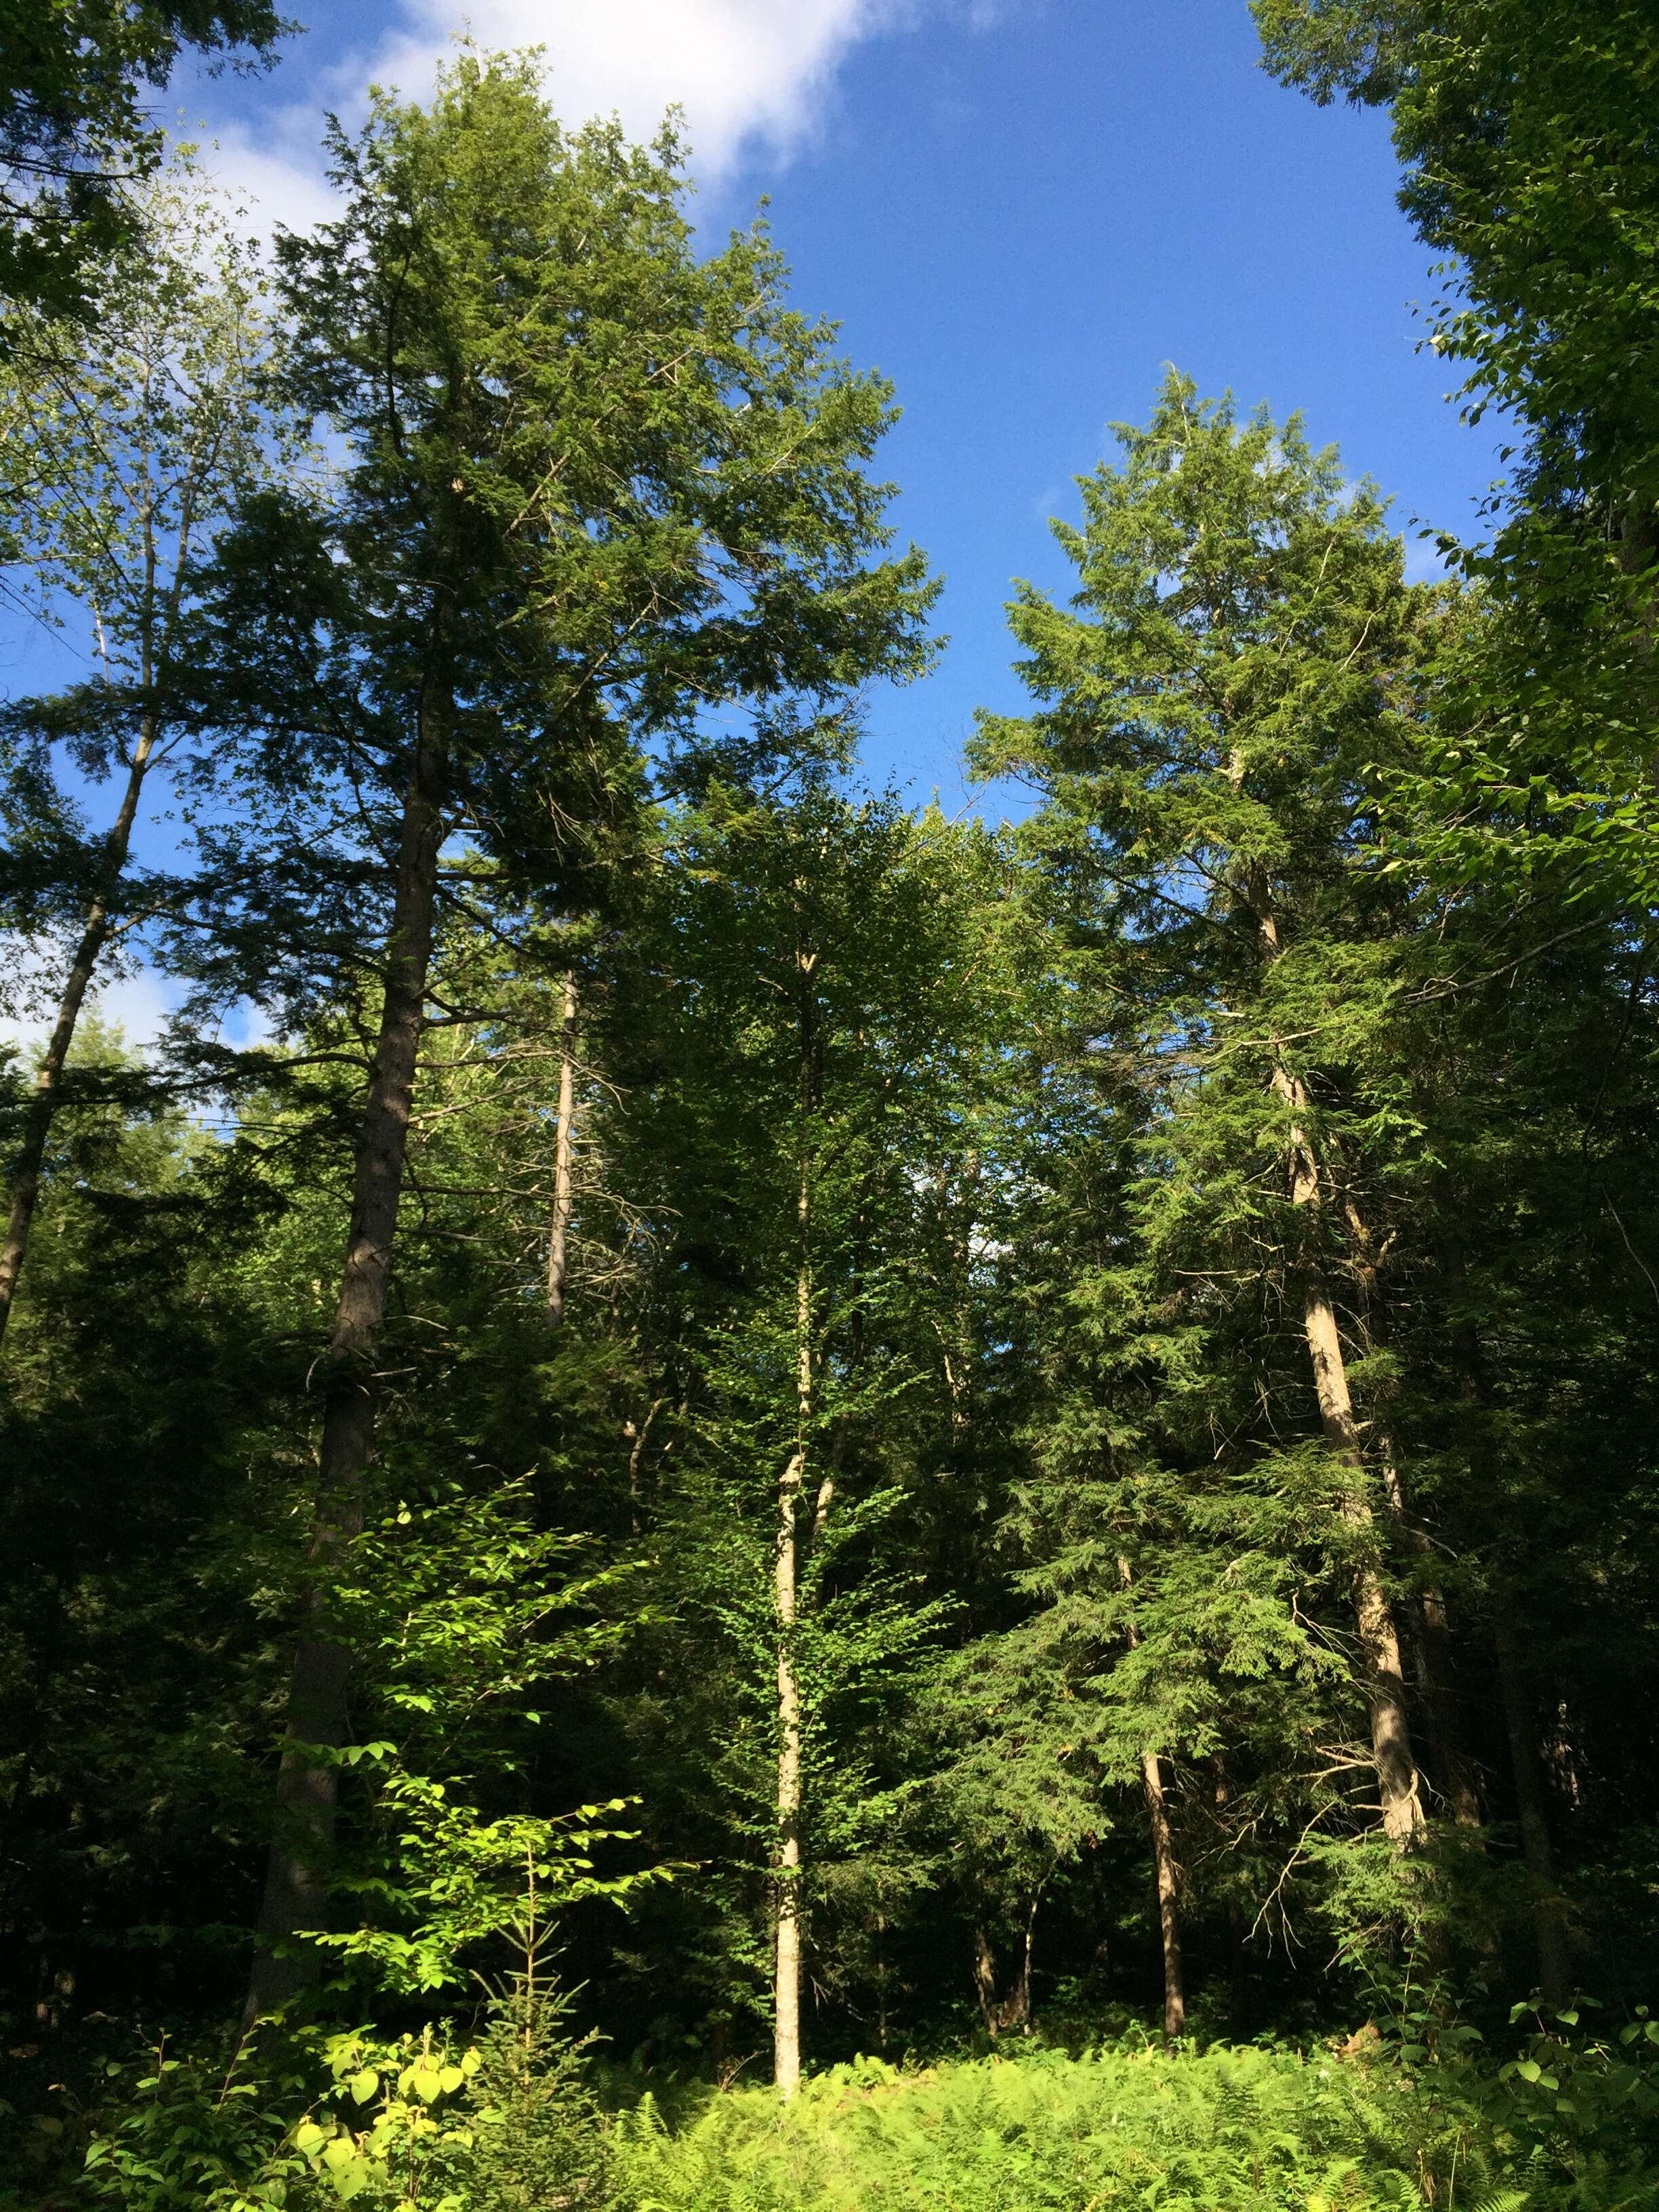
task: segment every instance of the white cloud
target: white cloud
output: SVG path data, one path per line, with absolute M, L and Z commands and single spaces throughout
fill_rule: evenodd
M 465 21 L 473 40 L 485 49 L 544 47 L 550 97 L 568 123 L 615 112 L 633 137 L 651 136 L 672 104 L 684 109 L 695 173 L 704 185 L 720 185 L 746 159 L 783 156 L 823 126 L 831 110 L 835 71 L 858 42 L 908 23 L 935 3 L 961 12 L 961 0 L 471 0 Z M 456 0 L 405 0 L 403 25 L 315 82 L 313 96 L 262 118 L 257 138 L 238 127 L 221 131 L 210 167 L 271 220 L 307 228 L 329 209 L 318 145 L 322 110 L 333 107 L 349 122 L 360 115 L 369 82 L 395 86 L 408 98 L 424 97 L 459 25 Z M 303 41 L 284 59 L 285 72 L 303 59 Z
M 822 109 L 836 66 L 858 40 L 894 22 L 898 10 L 886 0 L 484 0 L 470 12 L 473 35 L 484 46 L 545 46 L 550 93 L 559 112 L 571 121 L 615 109 L 634 135 L 649 135 L 672 102 L 685 107 L 699 173 L 722 175 L 747 151 L 780 151 L 810 132 Z M 447 0 L 416 0 L 412 34 L 392 41 L 375 70 L 410 93 L 425 89 L 455 22 Z
M 124 1048 L 149 1055 L 161 1041 L 168 1018 L 184 998 L 183 986 L 152 969 L 142 967 L 94 986 L 79 1024 L 77 1043 L 84 1048 L 92 1023 L 116 1031 Z M 49 1036 L 54 1009 L 52 1001 L 61 981 L 61 969 L 39 951 L 21 947 L 13 940 L 3 949 L 20 980 L 11 990 L 9 1011 L 0 1011 L 0 1063 L 9 1047 L 15 1048 L 15 1074 L 30 1079 Z M 271 1024 L 262 1009 L 242 1000 L 228 1009 L 217 1033 L 222 1042 L 233 1048 L 249 1048 L 275 1041 Z M 211 1101 L 199 1098 L 187 1109 L 204 1126 L 234 1127 Z
M 141 968 L 94 988 L 87 1008 L 103 1025 L 118 1029 L 127 1048 L 145 1049 L 157 1042 L 167 1017 L 183 994 L 152 969 Z M 23 1061 L 31 1066 L 45 1046 L 52 1024 L 51 999 L 62 980 L 58 966 L 40 955 L 17 951 L 9 945 L 6 955 L 20 975 L 21 985 L 15 996 L 22 1001 L 10 1018 L 0 1017 L 0 1046 L 15 1045 Z
M 320 137 L 320 118 L 307 112 L 304 133 L 294 128 L 289 115 L 279 118 L 270 142 L 256 147 L 245 131 L 234 127 L 220 132 L 212 143 L 202 146 L 198 158 L 207 172 L 234 195 L 261 234 L 278 225 L 303 233 L 337 213 L 333 192 L 324 174 L 315 140 Z

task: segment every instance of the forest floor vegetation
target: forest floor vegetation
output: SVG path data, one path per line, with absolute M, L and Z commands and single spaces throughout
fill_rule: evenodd
M 557 2000 L 550 2012 L 501 2011 L 477 2044 L 450 2044 L 433 2032 L 385 2045 L 337 2036 L 301 2054 L 277 2063 L 159 2053 L 143 2082 L 112 2078 L 107 2128 L 92 2108 L 48 2133 L 16 2112 L 0 2205 L 52 2209 L 104 2203 L 140 2212 L 258 2212 L 267 2205 L 307 2212 L 355 2201 L 363 2212 L 1644 2212 L 1659 2201 L 1658 2037 L 1644 2014 L 1618 2030 L 1517 2007 L 1510 2057 L 1452 2018 L 1420 2011 L 1340 2042 L 1167 2045 L 1139 2028 L 1082 2051 L 1024 2040 L 1004 2051 L 898 2066 L 866 2057 L 808 2075 L 787 2105 L 771 2085 L 696 2084 L 591 2068 L 586 2044 L 566 2037 Z
M 1172 2050 L 1137 2035 L 1080 2055 L 1040 2048 L 901 2072 L 869 2059 L 835 2068 L 809 2081 L 785 2114 L 763 2088 L 712 2094 L 678 2126 L 665 2125 L 648 2098 L 617 2124 L 618 2203 L 643 2212 L 1108 2212 L 1115 2207 L 1224 2207 L 1234 2212 L 1357 2212 L 1374 2205 L 1516 2212 L 1518 2207 L 1647 2205 L 1659 2195 L 1659 2172 L 1638 2127 L 1586 2098 L 1576 2115 L 1547 2112 L 1544 2091 L 1521 2109 L 1528 2084 L 1459 2057 L 1414 2072 L 1382 2044 L 1372 2056 L 1344 2059 L 1328 2049 L 1224 2045 Z M 1601 2075 L 1602 2102 L 1618 2091 Z

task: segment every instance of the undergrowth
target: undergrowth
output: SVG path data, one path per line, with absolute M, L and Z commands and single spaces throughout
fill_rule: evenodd
M 1392 2056 L 1360 2063 L 1255 2045 L 1175 2051 L 1124 2042 L 1077 2058 L 1057 2051 L 962 2062 L 904 2075 L 871 2061 L 836 2068 L 806 2084 L 787 2113 L 762 2088 L 710 2095 L 697 2112 L 669 2125 L 648 2097 L 616 2124 L 617 2200 L 635 2212 L 1648 2212 L 1659 2203 L 1659 2171 L 1649 2166 L 1636 2114 L 1607 2130 L 1589 2111 L 1545 2116 L 1534 2083 L 1497 2078 L 1459 2060 L 1408 2074 Z
M 1407 2011 L 1345 2046 L 1163 2045 L 1137 2033 L 1078 2055 L 1048 2047 L 903 2069 L 863 2059 L 810 2078 L 787 2108 L 769 2087 L 674 2088 L 666 2105 L 622 2075 L 598 2094 L 586 2042 L 564 2030 L 565 1999 L 519 1992 L 496 2002 L 481 2038 L 462 2047 L 434 2031 L 386 2045 L 359 2034 L 294 2042 L 282 2063 L 252 2063 L 249 2046 L 175 2057 L 158 2047 L 136 2077 L 111 2062 L 100 2101 L 58 2100 L 64 2118 L 12 2113 L 25 2154 L 0 2181 L 0 2206 L 69 2208 L 101 2203 L 140 2212 L 320 2212 L 355 2201 L 358 2212 L 1659 2212 L 1659 2025 L 1645 2016 L 1601 2030 L 1577 2011 L 1547 2014 L 1517 2005 L 1500 2053 L 1451 2015 Z

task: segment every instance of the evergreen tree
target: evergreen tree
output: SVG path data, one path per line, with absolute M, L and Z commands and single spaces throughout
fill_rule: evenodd
M 526 63 L 463 57 L 444 76 L 430 111 L 380 100 L 360 142 L 333 142 L 347 208 L 338 222 L 281 246 L 283 296 L 294 327 L 294 392 L 348 448 L 339 479 L 313 500 L 296 488 L 254 502 L 218 562 L 214 714 L 238 732 L 253 818 L 269 837 L 245 855 L 242 899 L 219 933 L 234 954 L 204 977 L 302 1000 L 320 968 L 375 1004 L 344 1272 L 319 1385 L 325 1410 L 312 1559 L 317 1578 L 300 1636 L 252 2009 L 277 2004 L 309 1970 L 298 1931 L 323 1925 L 339 1750 L 348 1741 L 348 1654 L 326 1589 L 363 1521 L 383 1330 L 434 948 L 451 899 L 515 892 L 569 911 L 637 834 L 647 746 L 691 743 L 709 715 L 746 704 L 793 740 L 797 702 L 813 713 L 853 682 L 919 665 L 916 624 L 928 597 L 918 556 L 880 563 L 882 493 L 862 471 L 889 412 L 884 387 L 831 362 L 825 334 L 782 307 L 778 260 L 757 232 L 703 262 L 691 257 L 672 141 L 635 151 L 609 125 L 563 136 Z M 445 849 L 464 836 L 478 857 L 449 868 Z
M 1404 1493 L 1393 1443 L 1357 1404 L 1352 1353 L 1365 1250 L 1389 1234 L 1418 1161 L 1413 1132 L 1382 1110 L 1369 1080 L 1412 920 L 1407 897 L 1376 850 L 1375 766 L 1407 753 L 1432 628 L 1433 596 L 1401 584 L 1400 552 L 1370 487 L 1344 495 L 1334 454 L 1310 450 L 1297 423 L 1237 418 L 1172 375 L 1147 428 L 1120 431 L 1126 459 L 1082 480 L 1084 527 L 1058 527 L 1080 583 L 1069 609 L 1027 588 L 1011 614 L 1037 713 L 982 721 L 976 758 L 983 770 L 1024 775 L 1043 796 L 1027 839 L 1084 953 L 1074 1023 L 1089 1048 L 1132 1060 L 1145 1099 L 1097 1136 L 1122 1163 L 1115 1249 L 1079 1258 L 1068 1295 L 1107 1400 L 1068 1413 L 1061 1450 L 1096 1460 L 1105 1522 L 1083 1537 L 1070 1498 L 1035 1582 L 1060 1607 L 1048 1635 L 1082 1602 L 1094 1649 L 1120 1638 L 1119 1690 L 1139 1692 L 1127 1733 L 1138 1754 L 1216 1748 L 1215 1692 L 1192 1696 L 1217 1669 L 1247 1684 L 1269 1667 L 1319 1673 L 1290 1599 L 1346 1589 L 1384 1835 L 1401 1852 L 1420 1844 L 1426 1817 L 1401 1650 L 1397 1559 L 1389 1523 Z
M 1499 408 L 1517 433 L 1502 451 L 1514 474 L 1490 503 L 1492 543 L 1468 550 L 1442 542 L 1491 592 L 1491 617 L 1469 634 L 1467 659 L 1419 789 L 1418 848 L 1444 875 L 1490 877 L 1500 866 L 1516 882 L 1565 867 L 1583 885 L 1616 870 L 1626 896 L 1650 903 L 1657 842 L 1646 732 L 1652 722 L 1656 567 L 1659 558 L 1659 292 L 1653 276 L 1659 201 L 1647 130 L 1659 82 L 1659 27 L 1645 5 L 1528 7 L 1507 0 L 1253 0 L 1268 69 L 1316 97 L 1389 106 L 1404 173 L 1399 198 L 1424 242 L 1447 256 L 1448 295 L 1434 307 L 1431 344 L 1469 372 L 1460 396 L 1469 420 Z

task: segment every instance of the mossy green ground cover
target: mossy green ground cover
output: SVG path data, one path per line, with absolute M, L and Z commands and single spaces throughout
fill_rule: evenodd
M 1538 2212 L 1551 2207 L 1646 2208 L 1659 2199 L 1659 2180 L 1629 2119 L 1597 2109 L 1553 2112 L 1546 2091 L 1454 2065 L 1413 2074 L 1398 2064 L 1250 2046 L 1174 2052 L 1124 2045 L 1076 2057 L 1058 2051 L 965 2061 L 903 2074 L 869 2061 L 838 2068 L 809 2082 L 786 2114 L 765 2088 L 714 2094 L 671 2122 L 649 2098 L 616 2122 L 617 2199 L 635 2212 L 1369 2212 L 1369 2208 L 1424 2208 L 1424 2212 Z

